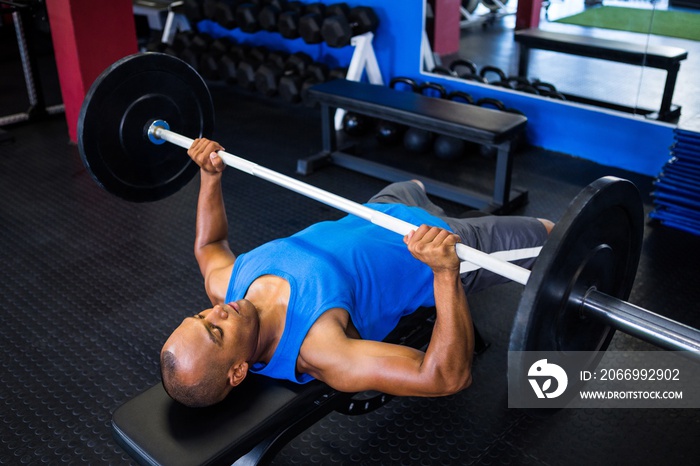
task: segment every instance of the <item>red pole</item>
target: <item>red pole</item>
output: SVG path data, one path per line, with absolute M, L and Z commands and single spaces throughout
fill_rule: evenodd
M 542 0 L 519 0 L 516 16 L 516 24 L 515 29 L 518 30 L 532 28 L 536 28 L 539 26 L 540 14 L 542 6 Z
M 460 12 L 461 0 L 435 0 L 433 46 L 433 52 L 441 56 L 457 53 L 459 51 L 460 33 Z
M 70 140 L 77 141 L 77 124 L 81 105 L 90 86 L 100 73 L 115 61 L 138 51 L 136 32 L 131 0 L 113 0 L 107 1 L 83 0 L 46 0 L 59 79 L 68 127 Z

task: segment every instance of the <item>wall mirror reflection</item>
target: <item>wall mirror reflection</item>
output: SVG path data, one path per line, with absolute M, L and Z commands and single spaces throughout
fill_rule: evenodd
M 426 30 L 435 62 L 424 65 L 424 73 L 451 73 L 457 78 L 473 81 L 479 85 L 498 86 L 555 99 L 560 99 L 674 124 L 700 114 L 700 95 L 697 91 L 700 72 L 700 0 L 463 0 L 457 5 L 449 0 L 429 0 L 426 6 Z M 450 10 L 459 14 L 456 51 L 440 45 L 446 35 L 454 34 L 454 17 L 444 20 Z

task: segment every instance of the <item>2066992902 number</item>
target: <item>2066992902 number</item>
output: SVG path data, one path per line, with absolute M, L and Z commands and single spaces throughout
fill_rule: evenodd
M 610 381 L 623 380 L 629 381 L 631 380 L 652 381 L 656 380 L 661 381 L 680 381 L 680 369 L 643 369 L 635 368 L 633 369 L 600 369 L 600 380 Z

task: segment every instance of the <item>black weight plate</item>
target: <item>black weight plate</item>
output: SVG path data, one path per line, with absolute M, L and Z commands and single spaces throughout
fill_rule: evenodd
M 92 85 L 81 108 L 78 125 L 78 145 L 83 162 L 97 183 L 109 192 L 129 201 L 155 201 L 169 196 L 187 184 L 199 169 L 182 148 L 169 143 L 157 145 L 149 141 L 146 131 L 151 121 L 158 119 L 166 121 L 172 131 L 191 138 L 212 136 L 214 122 L 214 110 L 209 90 L 197 72 L 184 62 L 172 56 L 158 53 L 143 53 L 129 56 L 117 61 L 102 73 Z
M 514 352 L 535 351 L 557 352 L 564 362 L 572 352 L 604 352 L 615 330 L 592 319 L 581 316 L 580 305 L 587 291 L 592 288 L 622 300 L 627 300 L 633 284 L 641 252 L 643 236 L 643 205 L 638 191 L 632 182 L 612 177 L 606 177 L 593 182 L 574 199 L 561 219 L 556 225 L 538 257 L 522 296 L 511 333 L 509 350 Z M 509 368 L 509 375 L 520 381 L 526 381 L 528 364 L 517 364 Z M 597 364 L 599 358 L 592 356 L 584 365 Z M 582 364 L 579 353 L 575 360 Z

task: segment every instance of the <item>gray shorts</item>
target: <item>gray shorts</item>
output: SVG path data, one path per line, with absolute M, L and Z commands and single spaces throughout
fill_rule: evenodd
M 453 232 L 460 236 L 461 242 L 471 247 L 487 253 L 537 247 L 542 246 L 548 236 L 545 226 L 536 218 L 517 216 L 502 216 L 488 215 L 465 218 L 448 217 L 443 209 L 431 202 L 427 195 L 417 183 L 409 181 L 390 184 L 369 200 L 373 203 L 398 203 L 421 208 L 445 221 Z M 460 276 L 466 293 L 473 293 L 497 284 L 509 282 L 508 279 L 489 271 L 480 269 L 466 273 Z M 528 269 L 533 266 L 536 258 L 529 258 L 512 262 Z

